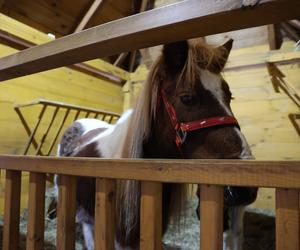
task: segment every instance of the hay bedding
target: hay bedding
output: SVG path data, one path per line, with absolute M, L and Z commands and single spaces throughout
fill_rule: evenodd
M 244 235 L 245 233 L 244 250 L 271 250 L 275 249 L 275 220 L 273 214 L 268 214 L 264 211 L 261 211 L 257 210 L 247 210 L 244 221 L 245 228 Z M 195 209 L 197 205 L 197 198 L 188 201 L 187 217 L 184 223 L 186 228 L 180 232 L 175 232 L 173 226 L 171 225 L 166 234 L 163 240 L 165 250 L 190 250 L 199 249 L 199 223 L 195 213 Z M 56 239 L 56 219 L 46 219 L 45 224 L 45 245 L 44 249 L 49 250 L 56 249 L 55 245 Z M 26 238 L 27 216 L 27 211 L 25 210 L 21 217 L 20 234 L 20 249 L 26 249 Z M 77 240 L 76 245 L 76 250 L 84 250 L 82 234 L 81 233 L 81 228 L 77 224 L 76 233 Z M 46 208 L 53 195 L 53 192 L 48 189 L 46 196 Z M 0 234 L 2 238 L 3 221 L 1 218 L 0 223 Z

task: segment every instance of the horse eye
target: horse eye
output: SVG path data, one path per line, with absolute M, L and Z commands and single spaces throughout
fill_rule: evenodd
M 194 105 L 196 102 L 195 98 L 193 96 L 189 95 L 184 95 L 180 96 L 180 99 L 183 104 L 189 106 Z

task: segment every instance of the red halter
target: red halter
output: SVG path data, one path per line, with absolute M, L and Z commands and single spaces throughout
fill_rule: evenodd
M 161 90 L 161 96 L 165 107 L 167 111 L 171 121 L 171 123 L 176 133 L 176 135 L 175 142 L 181 153 L 181 146 L 185 141 L 187 136 L 187 132 L 198 130 L 205 128 L 223 125 L 230 125 L 239 127 L 239 125 L 236 119 L 232 116 L 220 116 L 202 119 L 190 122 L 182 123 L 183 122 L 178 122 L 175 110 L 174 108 L 168 100 L 163 90 Z

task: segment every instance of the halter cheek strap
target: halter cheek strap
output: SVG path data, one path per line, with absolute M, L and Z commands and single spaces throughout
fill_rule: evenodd
M 184 143 L 186 139 L 187 135 L 188 132 L 216 126 L 227 125 L 237 126 L 239 129 L 239 125 L 237 121 L 234 116 L 219 116 L 208 118 L 193 121 L 184 123 L 178 121 L 175 110 L 171 103 L 168 100 L 163 90 L 161 90 L 161 97 L 170 119 L 172 126 L 174 129 L 176 133 L 175 142 L 180 152 L 182 152 L 181 147 Z

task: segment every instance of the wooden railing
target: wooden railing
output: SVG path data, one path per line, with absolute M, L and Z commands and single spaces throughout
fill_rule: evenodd
M 20 119 L 24 127 L 29 138 L 24 149 L 23 154 L 25 155 L 29 154 L 29 150 L 32 146 L 35 151 L 34 155 L 39 155 L 46 156 L 53 155 L 53 151 L 61 134 L 66 128 L 68 118 L 71 117 L 73 121 L 82 118 L 92 118 L 97 119 L 111 123 L 115 123 L 119 119 L 120 115 L 116 113 L 109 112 L 102 110 L 75 105 L 59 102 L 42 99 L 38 99 L 29 103 L 16 105 L 14 108 Z M 35 107 L 40 106 L 40 111 L 35 124 L 32 129 L 31 129 L 24 116 L 21 110 L 25 108 L 31 107 Z M 55 122 L 58 122 L 58 127 L 54 129 L 56 131 L 50 135 L 51 128 L 53 129 Z M 46 119 L 47 125 L 42 132 L 41 125 Z M 46 140 L 50 140 L 50 144 L 46 149 L 45 144 Z M 42 134 L 41 139 L 36 137 L 38 131 Z M 48 115 L 45 115 L 47 109 L 49 110 Z M 47 118 L 51 120 L 47 122 Z
M 61 175 L 61 182 L 59 188 L 57 240 L 57 249 L 74 249 L 75 235 L 75 206 L 76 176 L 96 177 L 95 234 L 95 249 L 101 249 L 110 250 L 114 249 L 115 222 L 114 217 L 114 197 L 117 179 L 132 179 L 141 181 L 141 232 L 140 245 L 142 250 L 149 249 L 161 249 L 162 203 L 162 182 L 191 183 L 201 184 L 201 213 L 200 233 L 201 250 L 222 250 L 223 218 L 223 185 L 233 185 L 264 187 L 276 187 L 276 250 L 299 250 L 299 219 L 300 161 L 253 161 L 231 160 L 154 160 L 138 159 L 134 160 L 122 159 L 66 158 L 15 156 L 1 155 L 0 160 L 0 168 L 6 170 L 5 200 L 3 243 L 3 249 L 18 249 L 21 171 L 30 171 L 27 245 L 27 249 L 43 249 L 44 225 L 45 173 L 57 173 Z

